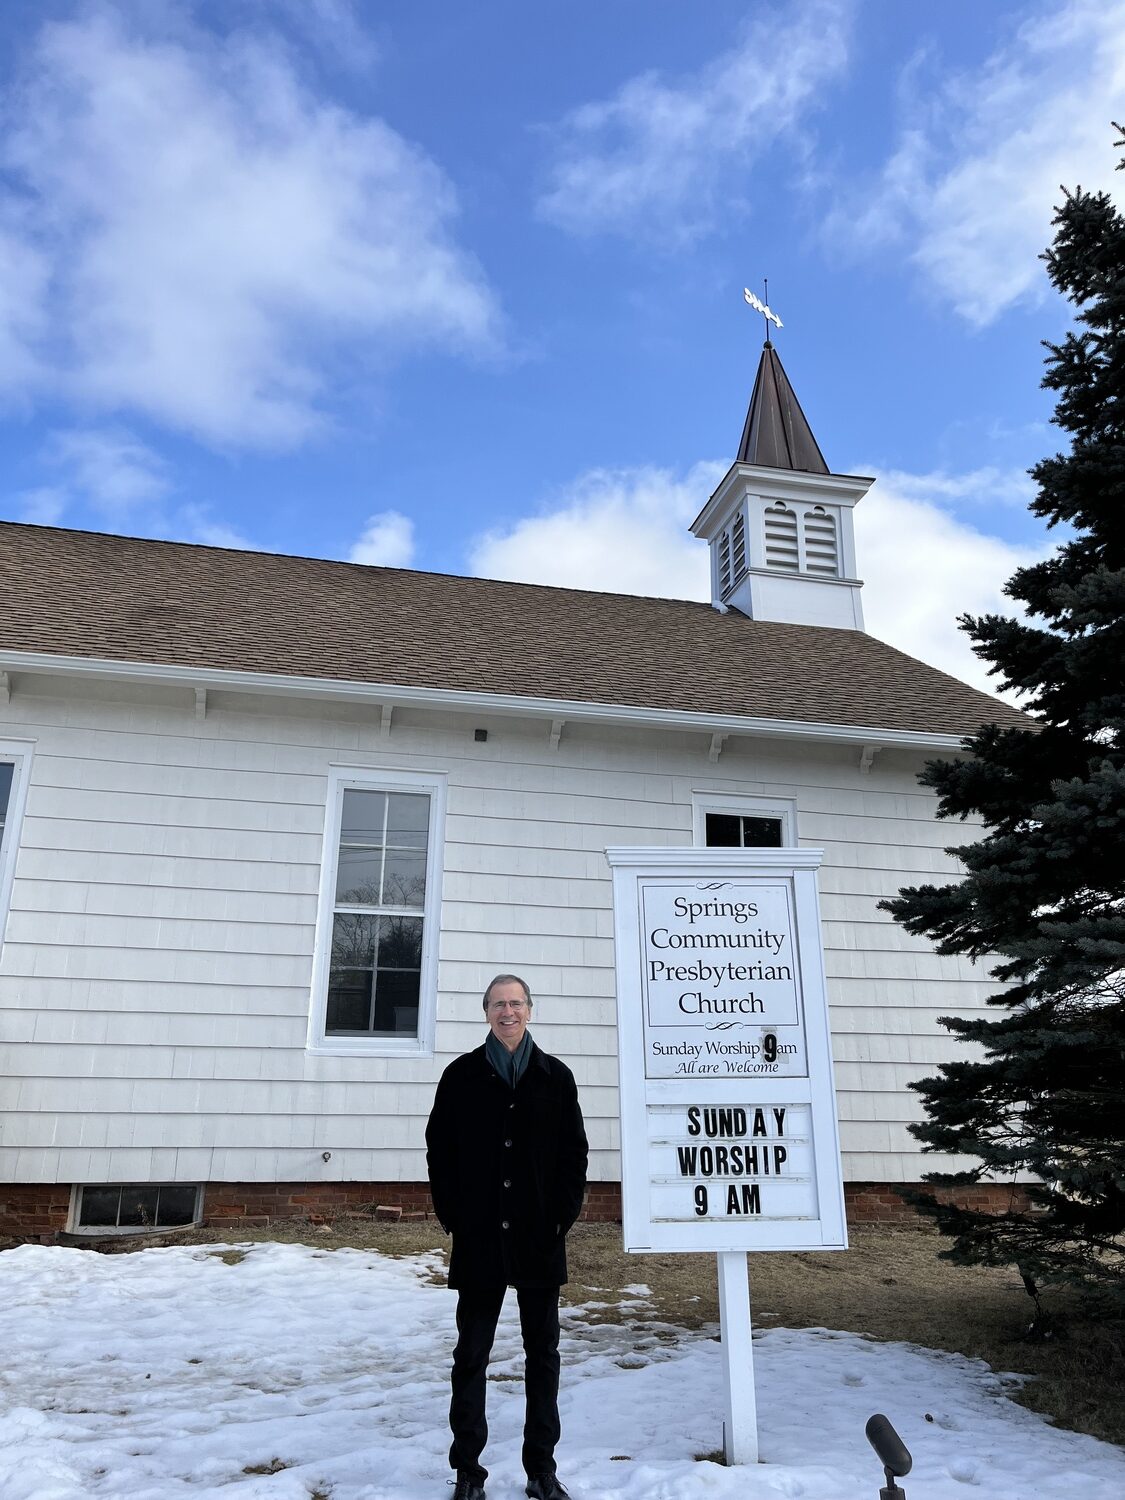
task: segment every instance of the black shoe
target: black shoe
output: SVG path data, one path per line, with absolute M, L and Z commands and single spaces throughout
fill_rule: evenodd
M 546 1474 L 537 1476 L 529 1476 L 526 1487 L 526 1494 L 533 1500 L 570 1500 L 569 1493 L 558 1479 L 556 1474 Z
M 468 1473 L 462 1471 L 457 1474 L 453 1495 L 453 1500 L 485 1500 L 485 1491 L 482 1483 Z

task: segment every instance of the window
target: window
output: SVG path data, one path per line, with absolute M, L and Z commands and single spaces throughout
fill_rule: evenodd
M 733 794 L 699 791 L 693 793 L 694 842 L 697 847 L 744 848 L 758 847 L 767 848 L 793 847 L 796 843 L 796 804 L 792 799 L 748 796 Z
M 14 869 L 20 819 L 27 791 L 32 745 L 27 742 L 0 742 L 0 941 L 5 928 Z
M 12 763 L 0 761 L 0 850 L 3 849 L 7 810 L 10 798 L 14 768 Z
M 201 1190 L 199 1185 L 142 1185 L 79 1187 L 74 1220 L 77 1228 L 107 1231 L 166 1228 L 194 1224 L 199 1218 Z
M 705 842 L 707 847 L 782 847 L 783 841 L 782 819 L 765 816 L 742 815 L 734 813 L 711 812 L 705 814 Z
M 445 790 L 441 780 L 398 773 L 369 773 L 338 769 L 331 778 L 315 974 L 316 985 L 309 1045 L 328 1051 L 420 1051 L 431 1038 L 435 990 L 442 817 Z

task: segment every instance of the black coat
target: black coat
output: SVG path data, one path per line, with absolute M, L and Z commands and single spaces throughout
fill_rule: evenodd
M 451 1062 L 440 1079 L 426 1132 L 429 1179 L 435 1214 L 453 1238 L 447 1283 L 454 1288 L 485 1286 L 558 1286 L 567 1281 L 565 1234 L 582 1209 L 588 1150 L 574 1076 L 563 1063 L 532 1044 L 525 1072 L 514 1089 L 492 1069 L 483 1046 Z

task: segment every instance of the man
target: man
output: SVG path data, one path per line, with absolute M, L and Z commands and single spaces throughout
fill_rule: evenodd
M 568 1500 L 555 1471 L 554 1450 L 559 1437 L 559 1288 L 567 1279 L 565 1236 L 582 1207 L 588 1150 L 574 1077 L 562 1062 L 538 1049 L 527 1027 L 533 1004 L 528 985 L 516 975 L 500 974 L 488 985 L 482 1002 L 489 1029 L 484 1045 L 452 1062 L 441 1076 L 426 1133 L 429 1175 L 434 1211 L 452 1241 L 447 1284 L 458 1292 L 457 1339 L 451 1375 L 451 1466 L 457 1473 L 454 1500 L 483 1500 L 487 1471 L 479 1463 L 487 1437 L 485 1402 L 487 1365 L 506 1288 L 516 1287 L 525 1356 L 526 1410 L 522 1456 L 531 1500 Z

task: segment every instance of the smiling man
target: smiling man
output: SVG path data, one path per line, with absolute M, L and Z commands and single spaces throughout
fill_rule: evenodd
M 525 980 L 503 973 L 489 983 L 482 1002 L 489 1029 L 484 1045 L 450 1063 L 441 1077 L 426 1132 L 429 1178 L 435 1214 L 452 1240 L 447 1284 L 458 1292 L 456 1345 L 451 1376 L 451 1465 L 457 1476 L 453 1500 L 483 1500 L 487 1472 L 479 1462 L 487 1439 L 486 1371 L 506 1287 L 516 1287 L 525 1356 L 526 1410 L 522 1456 L 531 1500 L 566 1500 L 567 1492 L 556 1477 L 554 1450 L 559 1437 L 559 1289 L 567 1279 L 565 1236 L 583 1206 L 588 1148 L 575 1081 L 565 1064 L 537 1048 L 528 1029 L 533 1000 Z

